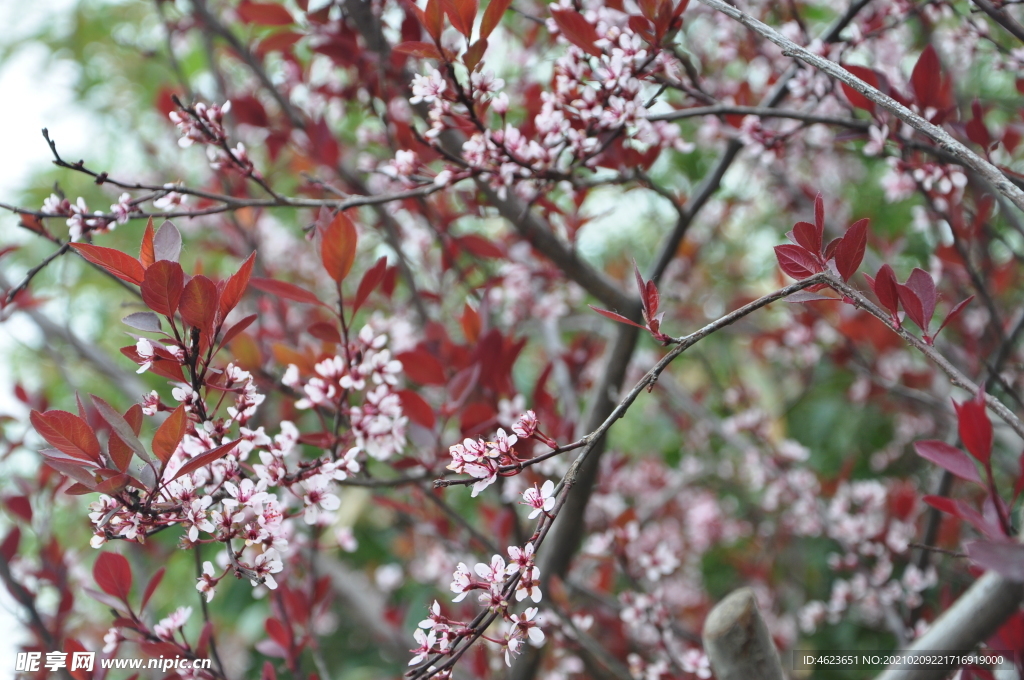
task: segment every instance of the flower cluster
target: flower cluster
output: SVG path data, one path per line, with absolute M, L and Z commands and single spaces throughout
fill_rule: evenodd
M 186 148 L 196 143 L 203 144 L 219 144 L 225 142 L 224 116 L 231 110 L 231 101 L 226 101 L 222 106 L 212 105 L 208 106 L 202 102 L 195 104 L 191 111 L 172 111 L 168 114 L 170 119 L 177 127 L 181 136 L 178 141 L 179 147 Z
M 502 647 L 506 663 L 510 666 L 512 657 L 520 651 L 522 643 L 527 640 L 536 646 L 542 645 L 545 637 L 537 617 L 538 607 L 529 607 L 519 614 L 510 612 L 510 598 L 513 592 L 517 603 L 529 598 L 535 603 L 541 602 L 542 594 L 539 585 L 539 571 L 534 562 L 534 545 L 528 542 L 525 547 L 512 546 L 508 547 L 509 563 L 500 555 L 493 555 L 489 563 L 477 563 L 471 571 L 465 562 L 460 562 L 455 570 L 450 587 L 455 594 L 453 602 L 461 602 L 472 591 L 479 591 L 478 602 L 503 618 L 504 632 L 502 639 L 486 638 Z M 454 641 L 473 632 L 465 623 L 455 621 L 443 615 L 439 604 L 435 601 L 430 610 L 428 618 L 419 623 L 419 627 L 429 632 L 417 630 L 414 638 L 421 645 L 412 651 L 415 655 L 409 664 L 414 665 L 424 662 L 430 655 L 451 653 Z
M 67 225 L 69 229 L 69 237 L 71 241 L 78 242 L 85 233 L 101 233 L 113 230 L 117 224 L 126 222 L 133 209 L 130 195 L 126 193 L 121 195 L 117 203 L 111 206 L 112 217 L 104 215 L 101 211 L 90 212 L 87 204 L 83 197 L 79 197 L 74 204 L 58 194 L 52 194 L 44 200 L 42 211 L 50 215 L 59 216 L 67 216 Z
M 594 21 L 600 55 L 595 56 L 570 43 L 555 65 L 551 91 L 542 92 L 540 108 L 526 125 L 516 126 L 506 120 L 509 103 L 504 81 L 485 68 L 472 69 L 467 83 L 450 83 L 438 68 L 429 67 L 426 73 L 413 75 L 411 104 L 429 104 L 427 140 L 435 144 L 445 130 L 469 127 L 476 129 L 460 150 L 466 165 L 452 165 L 435 178 L 436 184 L 473 175 L 482 176 L 502 198 L 512 187 L 524 198 L 533 198 L 543 183 L 564 179 L 580 168 L 594 169 L 605 160 L 610 142 L 616 143 L 615 154 L 626 148 L 642 155 L 669 147 L 684 151 L 693 148 L 679 137 L 678 125 L 648 119 L 649 108 L 655 100 L 655 83 L 658 77 L 675 76 L 680 67 L 672 54 L 649 46 L 627 23 L 628 15 L 606 8 L 599 8 Z M 381 171 L 395 179 L 408 180 L 418 165 L 412 152 L 401 150 Z M 558 11 L 577 11 L 566 0 Z M 559 26 L 551 19 L 548 29 L 557 34 Z
M 179 407 L 165 406 L 155 391 L 145 398 L 143 412 L 174 411 L 183 413 L 185 432 L 175 449 L 166 454 L 161 476 L 141 503 L 121 494 L 103 494 L 90 506 L 90 518 L 95 526 L 94 548 L 115 537 L 142 542 L 148 534 L 173 524 L 184 528 L 184 544 L 220 543 L 226 551 L 219 563 L 227 566 L 219 574 L 212 561 L 205 564 L 195 588 L 212 600 L 218 582 L 230 572 L 273 589 L 292 548 L 293 521 L 301 516 L 304 524 L 329 525 L 340 505 L 336 483 L 361 470 L 360 457 L 367 455 L 384 460 L 405 447 L 405 421 L 395 388 L 401 368 L 386 348 L 387 338 L 365 327 L 341 356 L 326 358 L 317 365 L 317 374 L 302 387 L 306 396 L 297 406 L 336 409 L 351 425 L 316 459 L 300 460 L 296 452 L 301 434 L 293 423 L 282 420 L 279 432 L 272 437 L 262 427 L 248 427 L 265 398 L 251 373 L 230 362 L 224 369 L 210 371 L 203 390 L 196 390 L 191 383 L 180 382 L 170 391 Z M 139 338 L 129 354 L 140 364 L 140 372 L 151 370 L 158 361 L 188 369 L 189 349 L 179 342 Z M 216 450 L 227 450 L 207 465 L 197 465 L 195 460 Z M 283 382 L 298 386 L 298 367 L 291 365 Z M 211 391 L 217 394 L 215 403 L 207 401 Z M 260 462 L 246 462 L 254 452 Z M 227 415 L 216 416 L 222 406 Z
M 534 411 L 526 411 L 512 427 L 514 434 L 507 434 L 504 429 L 499 428 L 493 441 L 466 438 L 463 442 L 452 445 L 448 450 L 453 460 L 447 467 L 456 473 L 468 475 L 478 480 L 473 485 L 472 496 L 475 497 L 484 489 L 495 482 L 499 474 L 516 474 L 519 470 L 507 468 L 521 462 L 514 448 L 520 437 L 528 440 L 537 430 L 537 420 Z
M 315 365 L 315 374 L 302 384 L 298 367 L 294 364 L 289 366 L 282 380 L 285 385 L 300 390 L 306 395 L 295 404 L 300 410 L 321 407 L 331 408 L 346 416 L 351 424 L 355 448 L 378 460 L 388 460 L 405 446 L 407 417 L 403 415 L 401 401 L 394 389 L 403 364 L 393 358 L 386 346 L 387 336 L 375 334 L 370 326 L 364 326 L 356 340 L 345 354 L 326 358 Z

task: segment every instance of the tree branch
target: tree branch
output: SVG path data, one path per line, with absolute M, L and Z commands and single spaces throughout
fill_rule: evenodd
M 731 115 L 751 115 L 766 118 L 780 118 L 797 120 L 812 124 L 821 124 L 842 126 L 865 131 L 870 127 L 870 122 L 865 120 L 818 115 L 813 113 L 793 110 L 781 110 L 770 107 L 756 106 L 739 106 L 718 105 L 711 106 L 687 108 L 667 113 L 652 115 L 647 118 L 653 121 L 670 121 L 710 115 L 718 116 Z
M 704 4 L 727 15 L 782 48 L 784 54 L 798 59 L 820 70 L 849 86 L 915 129 L 935 141 L 939 147 L 951 154 L 982 177 L 1024 212 L 1024 191 L 1011 182 L 998 168 L 975 154 L 941 128 L 929 122 L 892 98 L 864 82 L 838 64 L 813 53 L 781 35 L 772 28 L 721 0 L 698 0 Z

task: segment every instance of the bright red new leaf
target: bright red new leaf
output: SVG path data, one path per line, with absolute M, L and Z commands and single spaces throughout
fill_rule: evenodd
M 354 314 L 366 300 L 372 291 L 380 284 L 384 277 L 387 267 L 387 258 L 381 256 L 373 266 L 365 272 L 360 282 L 354 299 L 352 305 Z
M 339 211 L 320 235 L 320 245 L 322 262 L 326 270 L 333 280 L 339 283 L 345 279 L 351 269 L 355 259 L 357 240 L 357 233 L 355 225 L 343 212 Z
M 219 297 L 216 284 L 208 278 L 200 275 L 192 278 L 185 286 L 181 296 L 180 307 L 180 313 L 183 320 L 190 326 L 198 329 L 209 338 L 217 317 Z
M 785 273 L 795 279 L 800 280 L 822 271 L 822 267 L 813 254 L 800 246 L 788 244 L 783 244 L 774 248 L 780 266 Z
M 160 260 L 148 267 L 145 271 L 144 279 L 141 286 L 141 292 L 143 300 L 148 307 L 157 313 L 172 318 L 177 311 L 184 288 L 184 273 L 179 263 L 166 260 Z
M 939 466 L 957 476 L 968 481 L 981 483 L 981 479 L 977 469 L 971 459 L 963 451 L 944 442 L 937 440 L 917 441 L 914 445 L 916 453 L 923 458 Z
M 74 458 L 101 463 L 100 446 L 93 430 L 80 416 L 65 411 L 51 410 L 44 413 L 33 410 L 30 415 L 30 421 L 40 436 L 56 449 Z
M 248 285 L 254 265 L 255 250 L 242 264 L 237 272 L 226 281 L 223 289 L 220 294 L 219 305 L 219 314 L 221 319 L 225 319 L 241 299 Z
M 184 403 L 176 408 L 160 426 L 155 433 L 152 444 L 153 453 L 160 460 L 166 464 L 173 454 L 186 433 L 188 426 L 188 419 Z
M 293 24 L 295 20 L 284 6 L 274 3 L 252 2 L 248 0 L 244 0 L 234 9 L 241 20 L 246 23 L 256 24 L 266 26 L 281 26 Z
M 250 283 L 253 287 L 266 293 L 274 295 L 281 298 L 303 303 L 320 305 L 324 305 L 313 293 L 303 288 L 293 284 L 274 279 L 259 277 L 252 277 Z
M 127 282 L 138 285 L 144 281 L 145 270 L 141 262 L 116 249 L 102 247 L 89 244 L 73 243 L 71 245 L 84 259 L 101 267 L 113 275 Z
M 953 402 L 958 418 L 958 429 L 961 441 L 974 458 L 987 465 L 990 458 L 993 442 L 993 428 L 985 407 L 984 394 L 983 389 L 975 399 L 969 400 L 962 403 Z
M 133 578 L 129 562 L 124 556 L 110 552 L 101 552 L 93 567 L 93 578 L 102 591 L 126 603 L 129 596 Z
M 152 217 L 150 217 L 147 223 L 141 243 L 140 250 L 139 260 L 143 267 L 147 268 L 153 264 L 156 260 L 154 246 L 154 230 Z
M 599 57 L 603 53 L 595 46 L 598 36 L 595 27 L 585 20 L 582 14 L 575 10 L 551 8 L 551 13 L 563 36 L 570 42 L 592 56 Z
M 848 281 L 859 267 L 863 259 L 865 251 L 868 219 L 860 219 L 850 226 L 842 240 L 836 248 L 835 257 L 836 267 L 844 281 Z
M 480 33 L 480 39 L 484 40 L 488 38 L 496 26 L 499 24 L 504 13 L 511 6 L 511 0 L 491 0 L 486 8 L 481 22 Z

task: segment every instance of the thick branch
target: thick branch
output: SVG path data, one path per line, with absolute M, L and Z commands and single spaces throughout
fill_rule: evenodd
M 1024 25 L 1022 25 L 1013 17 L 987 0 L 973 0 L 974 4 L 991 17 L 997 23 L 1019 40 L 1024 42 Z
M 751 678 L 762 680 L 784 680 L 785 674 L 771 635 L 758 608 L 753 590 L 749 588 L 741 588 L 733 592 L 712 609 L 705 621 L 703 633 L 704 647 L 716 677 L 720 680 L 747 680 Z
M 1024 595 L 1024 585 L 1012 582 L 992 572 L 988 572 L 980 578 L 951 606 L 932 624 L 928 631 L 907 648 L 908 652 L 929 650 L 956 651 L 970 651 L 980 642 L 991 636 L 1007 618 L 1017 610 Z M 888 669 L 878 676 L 875 680 L 936 680 L 947 676 L 950 668 L 937 666 L 912 670 Z

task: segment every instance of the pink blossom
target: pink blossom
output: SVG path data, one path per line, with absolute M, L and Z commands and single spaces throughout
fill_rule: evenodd
M 528 518 L 532 520 L 543 512 L 548 513 L 555 506 L 555 499 L 553 495 L 555 485 L 552 480 L 547 480 L 542 487 L 538 489 L 536 484 L 532 487 L 526 489 L 523 493 L 523 500 L 521 504 L 527 505 L 533 508 Z
M 521 439 L 528 439 L 533 435 L 537 428 L 538 423 L 536 413 L 532 410 L 528 410 L 520 416 L 516 423 L 512 427 L 513 432 Z
M 445 79 L 437 69 L 430 68 L 426 76 L 416 74 L 413 78 L 411 89 L 413 94 L 409 101 L 413 105 L 423 102 L 430 103 L 441 97 L 447 86 Z
M 183 627 L 191 615 L 192 611 L 192 607 L 180 607 L 153 627 L 154 633 L 160 638 L 164 640 L 171 640 L 175 632 Z

